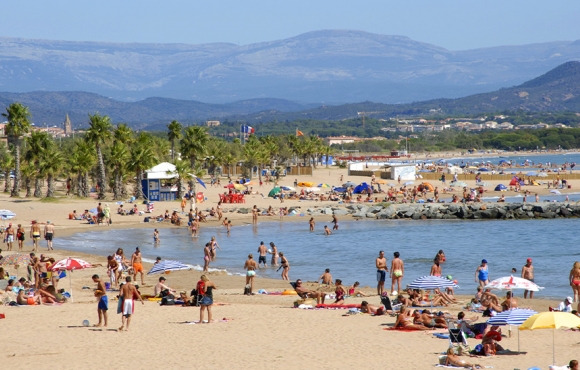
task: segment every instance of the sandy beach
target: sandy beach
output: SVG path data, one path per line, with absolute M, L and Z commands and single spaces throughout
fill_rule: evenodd
M 97 322 L 97 305 L 93 292 L 95 285 L 90 278 L 92 274 L 107 275 L 104 266 L 72 272 L 74 302 L 56 306 L 12 307 L 2 306 L 0 310 L 7 317 L 0 320 L 0 327 L 6 333 L 1 363 L 8 368 L 74 368 L 101 369 L 105 367 L 165 368 L 276 368 L 346 369 L 358 366 L 382 366 L 395 369 L 429 369 L 438 363 L 438 356 L 448 348 L 448 341 L 434 337 L 431 332 L 401 332 L 384 330 L 395 322 L 395 317 L 383 316 L 374 317 L 364 314 L 344 316 L 345 310 L 305 310 L 292 308 L 297 296 L 267 295 L 243 296 L 244 278 L 217 272 L 208 275 L 218 288 L 214 295 L 213 313 L 215 322 L 211 324 L 190 324 L 199 319 L 199 307 L 165 307 L 149 301 L 137 304 L 129 332 L 116 332 L 122 318 L 115 313 L 116 301 L 110 303 L 108 331 L 82 326 L 83 320 L 89 320 L 91 325 Z M 72 256 L 96 264 L 105 262 L 103 257 L 59 250 L 58 237 L 89 230 L 152 227 L 143 221 L 143 216 L 114 216 L 115 203 L 108 201 L 113 211 L 113 224 L 109 226 L 88 225 L 84 222 L 68 219 L 68 214 L 74 210 L 78 212 L 96 207 L 97 200 L 68 198 L 57 192 L 58 198 L 53 201 L 8 198 L 7 194 L 0 194 L 0 208 L 9 209 L 18 215 L 9 222 L 23 224 L 28 232 L 32 219 L 42 224 L 50 220 L 56 227 L 54 246 L 57 250 L 47 254 L 58 259 Z M 520 331 L 520 346 L 523 353 L 464 359 L 497 369 L 523 369 L 534 366 L 546 369 L 552 362 L 552 330 Z M 567 330 L 556 330 L 555 339 L 557 365 L 563 365 L 580 354 L 580 333 Z M 318 168 L 313 175 L 296 179 L 338 185 L 340 176 L 344 176 L 344 181 L 363 182 L 370 178 L 347 176 L 346 170 Z M 190 270 L 164 275 L 172 288 L 189 292 L 202 273 Z M 245 204 L 223 205 L 224 210 L 256 205 L 260 208 L 279 207 L 280 201 L 258 195 L 249 195 Z M 258 278 L 253 291 L 264 289 L 271 293 L 291 288 L 286 281 Z M 525 300 L 518 294 L 519 306 L 544 311 L 560 302 L 539 299 Z M 211 187 L 203 190 L 208 201 L 197 206 L 204 209 L 217 206 L 218 194 L 227 189 Z M 518 350 L 518 334 L 514 328 L 511 337 L 504 337 L 500 343 L 514 352 Z M 327 202 L 288 200 L 282 206 L 316 207 Z M 160 202 L 156 204 L 155 214 L 180 208 L 179 202 Z M 146 276 L 141 292 L 151 294 L 159 275 Z M 458 296 L 461 303 L 444 308 L 455 316 L 472 296 Z M 250 221 L 250 215 L 228 212 L 225 216 L 237 223 Z M 541 196 L 549 194 L 547 187 L 535 187 L 533 191 Z M 278 216 L 261 216 L 258 221 L 279 220 Z M 294 178 L 281 179 L 280 184 L 292 186 Z M 28 236 L 23 250 L 30 253 L 31 243 Z M 253 189 L 266 195 L 271 186 Z M 366 299 L 372 304 L 380 304 L 376 295 Z M 376 287 L 363 287 L 365 293 L 374 294 Z M 350 298 L 346 303 L 360 303 L 363 298 Z M 570 180 L 573 189 L 580 185 L 580 180 Z M 161 228 L 175 227 L 168 223 L 155 224 Z M 58 286 L 68 289 L 68 277 Z M 46 243 L 41 240 L 41 253 L 46 252 Z M 480 340 L 470 339 L 473 348 Z M 207 225 L 217 225 L 217 221 L 211 219 Z M 3 255 L 10 254 L 2 244 Z M 113 299 L 115 292 L 109 292 L 109 300 Z M 15 271 L 11 266 L 8 271 L 14 275 Z M 288 216 L 287 221 L 298 220 Z M 309 284 L 316 290 L 320 286 Z M 125 253 L 134 249 L 128 246 Z

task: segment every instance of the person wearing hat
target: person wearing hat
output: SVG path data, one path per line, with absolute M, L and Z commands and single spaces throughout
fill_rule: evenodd
M 156 297 L 160 296 L 160 295 L 163 290 L 167 290 L 173 294 L 177 293 L 176 292 L 175 290 L 165 285 L 166 278 L 162 276 L 159 278 L 159 282 L 155 285 L 154 290 L 154 294 Z
M 532 265 L 532 260 L 531 258 L 527 258 L 526 264 L 522 267 L 521 276 L 521 278 L 525 279 L 529 281 L 534 282 L 534 268 Z M 529 291 L 530 299 L 533 299 L 534 292 L 533 291 L 525 290 L 524 293 L 524 299 L 526 299 Z
M 488 274 L 489 274 L 488 268 L 487 261 L 486 259 L 483 259 L 480 266 L 476 269 L 475 276 L 475 282 L 479 282 L 480 287 L 481 286 L 486 286 L 489 282 L 489 278 Z
M 570 297 L 566 297 L 566 299 L 562 302 L 559 305 L 556 311 L 561 312 L 566 312 L 571 313 L 572 309 L 572 305 L 573 299 Z

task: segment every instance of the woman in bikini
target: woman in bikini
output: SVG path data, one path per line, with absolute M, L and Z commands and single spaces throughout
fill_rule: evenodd
M 123 273 L 127 268 L 128 261 L 126 259 L 124 255 L 124 252 L 122 248 L 118 248 L 114 256 L 113 256 L 115 260 L 118 264 L 118 268 L 115 277 L 117 281 L 121 281 L 122 275 Z
M 271 265 L 274 266 L 278 266 L 278 259 L 279 257 L 277 248 L 274 242 L 270 242 L 271 250 L 269 253 L 272 254 L 271 261 Z
M 281 274 L 282 279 L 285 280 L 289 280 L 289 275 L 288 275 L 290 267 L 287 259 L 284 255 L 283 252 L 279 252 L 279 254 L 281 261 L 281 267 L 283 270 Z
M 344 304 L 344 299 L 347 292 L 346 288 L 342 285 L 342 280 L 340 279 L 336 279 L 335 282 L 336 287 L 335 291 L 336 299 L 334 303 L 335 304 Z
M 210 256 L 212 261 L 214 261 L 216 257 L 216 248 L 220 250 L 221 252 L 221 249 L 218 244 L 214 235 L 211 239 L 210 242 Z
M 574 264 L 572 269 L 571 269 L 569 277 L 570 285 L 572 287 L 574 296 L 574 302 L 578 302 L 578 301 L 580 297 L 580 262 L 576 261 Z
M 394 327 L 407 330 L 432 330 L 422 325 L 413 324 L 411 316 L 411 311 L 405 306 L 401 306 L 401 308 Z

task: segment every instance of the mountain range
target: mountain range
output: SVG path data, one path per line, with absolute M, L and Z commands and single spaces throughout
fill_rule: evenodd
M 110 116 L 113 121 L 129 123 L 132 127 L 153 130 L 164 130 L 168 122 L 175 119 L 185 124 L 195 123 L 206 119 L 223 119 L 256 123 L 305 119 L 328 120 L 339 120 L 358 117 L 360 112 L 374 118 L 387 118 L 397 116 L 410 116 L 442 114 L 447 115 L 461 115 L 520 110 L 534 112 L 580 111 L 580 62 L 572 61 L 563 64 L 538 77 L 517 86 L 497 90 L 492 92 L 477 94 L 455 99 L 439 99 L 403 104 L 387 104 L 368 101 L 348 104 L 311 106 L 280 99 L 254 99 L 225 104 L 211 104 L 192 101 L 163 98 L 150 98 L 135 102 L 122 102 L 92 93 L 82 92 L 43 92 L 21 93 L 0 93 L 0 106 L 7 106 L 13 102 L 18 101 L 28 106 L 34 122 L 38 125 L 60 125 L 67 113 L 71 119 L 74 127 L 86 126 L 88 113 L 98 112 Z
M 568 61 L 580 60 L 580 41 L 561 41 L 515 46 L 504 46 L 456 51 L 413 40 L 404 36 L 382 35 L 350 30 L 321 30 L 307 33 L 290 38 L 247 45 L 216 43 L 195 45 L 179 44 L 129 44 L 0 38 L 0 90 L 16 93 L 35 91 L 86 91 L 126 102 L 142 100 L 152 96 L 219 104 L 266 98 L 282 99 L 307 104 L 322 104 L 331 105 L 369 100 L 384 103 L 407 103 L 439 98 L 455 98 L 520 84 Z

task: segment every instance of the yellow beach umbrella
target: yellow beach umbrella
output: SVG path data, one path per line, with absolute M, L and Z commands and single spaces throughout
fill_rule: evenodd
M 247 188 L 244 185 L 240 184 L 234 184 L 234 188 L 237 190 L 244 190 Z
M 376 180 L 376 183 L 381 184 L 387 184 L 387 181 L 382 179 L 378 179 L 380 180 Z
M 562 312 L 543 312 L 534 315 L 525 320 L 519 328 L 519 330 L 553 329 L 553 364 L 555 364 L 555 344 L 554 346 L 555 329 L 558 329 L 562 327 L 571 328 L 580 327 L 580 317 L 577 316 L 570 313 Z

